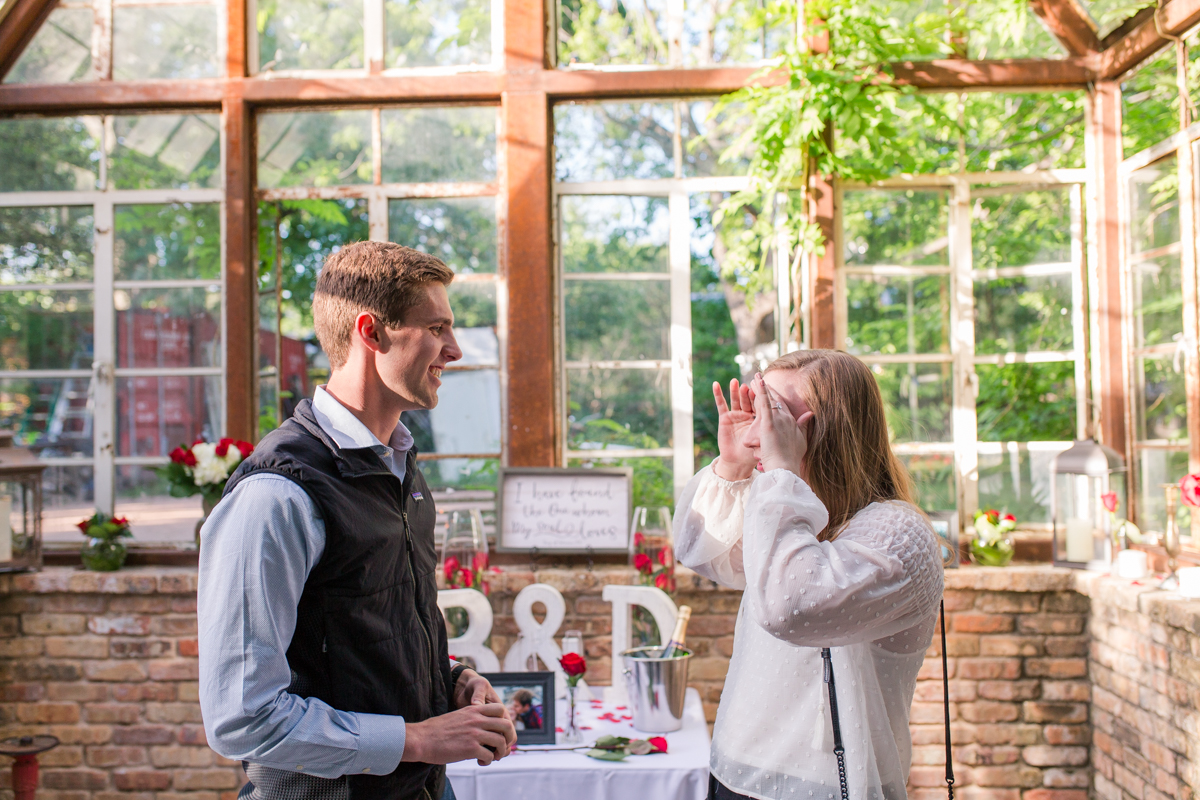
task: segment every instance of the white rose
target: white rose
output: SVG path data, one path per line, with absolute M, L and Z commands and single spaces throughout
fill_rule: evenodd
M 219 484 L 227 479 L 232 469 L 229 463 L 229 454 L 224 458 L 218 457 L 215 452 L 216 444 L 204 442 L 193 446 L 192 450 L 197 460 L 197 464 L 193 469 L 193 479 L 197 485 Z M 240 454 L 237 453 L 236 448 L 231 448 L 233 455 L 240 460 Z

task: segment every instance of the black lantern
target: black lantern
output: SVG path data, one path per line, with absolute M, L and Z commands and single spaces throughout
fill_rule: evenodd
M 1112 544 L 1114 513 L 1108 507 L 1127 509 L 1126 465 L 1121 456 L 1111 449 L 1089 439 L 1077 441 L 1053 460 L 1051 467 L 1051 500 L 1054 528 L 1053 555 L 1054 565 L 1075 568 L 1108 569 L 1113 559 Z
M 38 570 L 42 569 L 42 476 L 46 466 L 30 450 L 13 446 L 11 432 L 0 432 L 0 572 Z

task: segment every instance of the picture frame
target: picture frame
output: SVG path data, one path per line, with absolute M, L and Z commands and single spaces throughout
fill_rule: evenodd
M 556 744 L 555 695 L 555 673 L 548 671 L 534 672 L 516 672 L 482 673 L 496 691 L 504 705 L 509 708 L 517 730 L 517 745 Z M 528 724 L 535 719 L 540 723 L 540 727 L 533 727 Z
M 624 554 L 628 552 L 632 511 L 632 467 L 560 468 L 500 468 L 496 507 L 496 551 L 541 554 Z
M 960 551 L 959 538 L 958 511 L 942 511 L 938 512 L 927 512 L 941 549 L 943 569 L 953 569 L 959 566 L 962 555 Z

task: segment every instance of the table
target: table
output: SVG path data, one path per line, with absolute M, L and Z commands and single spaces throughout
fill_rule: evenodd
M 668 753 L 643 756 L 631 756 L 621 762 L 600 761 L 583 755 L 583 750 L 519 750 L 499 762 L 481 768 L 474 760 L 447 765 L 448 775 L 458 800 L 636 800 L 641 797 L 662 800 L 703 800 L 707 793 L 709 766 L 709 736 L 700 696 L 694 688 L 689 688 L 686 695 L 683 728 L 665 735 L 636 732 L 631 721 L 632 710 L 593 701 L 577 703 L 577 716 L 586 744 L 605 734 L 641 738 L 662 735 L 668 740 Z M 560 731 L 566 714 L 566 700 L 558 700 L 556 717 Z M 617 721 L 601 719 L 606 713 Z

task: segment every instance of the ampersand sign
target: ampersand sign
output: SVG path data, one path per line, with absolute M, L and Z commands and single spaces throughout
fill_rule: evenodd
M 528 662 L 531 656 L 537 656 L 556 676 L 556 695 L 565 696 L 565 675 L 559 662 L 562 653 L 554 638 L 565 618 L 565 601 L 558 590 L 548 584 L 533 584 L 521 590 L 513 601 L 513 616 L 521 635 L 507 653 L 504 660 L 504 671 L 524 672 L 529 670 Z M 539 602 L 546 608 L 544 621 L 539 623 L 533 615 L 533 605 Z
M 448 650 L 451 655 L 472 658 L 478 672 L 499 672 L 499 660 L 495 653 L 484 644 L 490 635 L 493 624 L 493 612 L 487 597 L 480 592 L 473 589 L 451 589 L 438 591 L 438 606 L 444 613 L 447 608 L 460 607 L 466 609 L 468 616 L 468 626 L 462 635 L 448 640 Z

